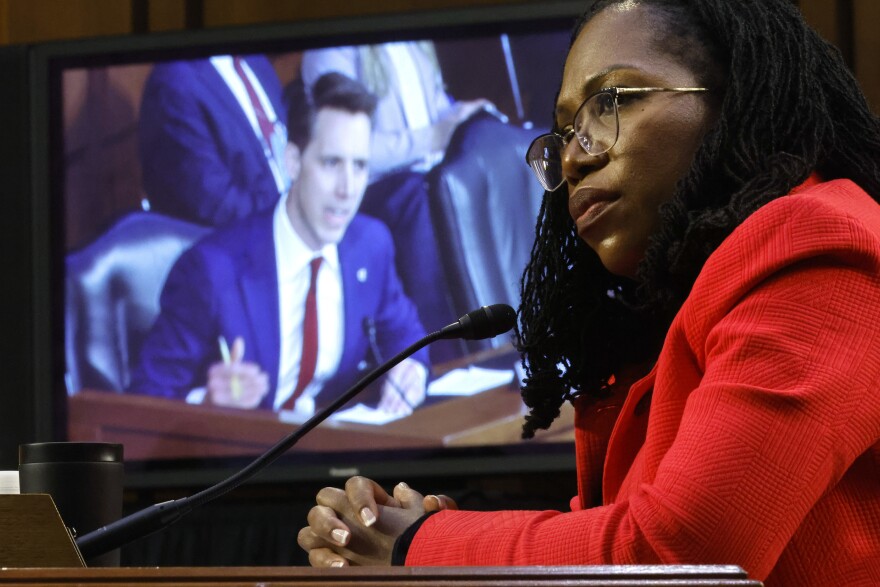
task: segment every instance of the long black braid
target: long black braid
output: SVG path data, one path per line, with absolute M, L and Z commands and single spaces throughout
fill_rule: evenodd
M 530 411 L 522 431 L 526 439 L 553 422 L 563 402 L 581 394 L 602 395 L 619 369 L 655 358 L 672 318 L 682 304 L 707 258 L 731 232 L 759 207 L 787 193 L 815 170 L 825 179 L 850 178 L 880 202 L 880 119 L 871 112 L 862 93 L 838 52 L 807 26 L 790 0 L 638 0 L 640 4 L 655 6 L 664 24 L 658 45 L 688 65 L 721 98 L 720 117 L 704 138 L 689 171 L 679 182 L 672 200 L 660 208 L 661 227 L 650 241 L 635 282 L 611 275 L 601 264 L 597 255 L 578 238 L 567 208 L 567 187 L 546 195 L 539 216 L 532 256 L 523 276 L 517 336 L 527 375 L 521 394 Z M 597 0 L 578 22 L 571 41 L 597 12 L 622 0 Z

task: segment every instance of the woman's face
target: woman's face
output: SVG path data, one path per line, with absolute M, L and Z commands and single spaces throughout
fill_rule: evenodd
M 619 139 L 608 152 L 595 156 L 588 155 L 573 138 L 562 153 L 562 168 L 568 188 L 568 206 L 579 235 L 599 256 L 604 266 L 615 275 L 635 278 L 637 266 L 644 255 L 650 237 L 659 226 L 659 206 L 671 199 L 676 183 L 690 167 L 696 150 L 708 128 L 715 119 L 716 112 L 708 93 L 650 92 L 619 97 Z M 576 112 L 585 100 L 600 89 L 611 87 L 697 87 L 701 84 L 693 72 L 658 46 L 658 29 L 663 25 L 655 9 L 627 2 L 603 10 L 589 21 L 579 34 L 566 60 L 556 111 L 556 128 L 563 133 L 570 129 Z

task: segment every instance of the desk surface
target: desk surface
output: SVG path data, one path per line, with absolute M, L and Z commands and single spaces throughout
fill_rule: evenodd
M 420 587 L 524 587 L 663 586 L 737 586 L 760 587 L 761 582 L 749 580 L 738 566 L 665 566 L 507 567 L 415 567 L 320 569 L 291 567 L 163 568 L 0 569 L 0 585 L 97 585 L 108 586 L 136 584 L 143 587 L 172 585 L 191 586 L 221 585 L 226 586 L 331 586 L 386 587 L 416 585 Z
M 124 443 L 126 460 L 166 458 L 248 456 L 259 454 L 293 431 L 296 425 L 283 422 L 272 412 L 191 405 L 178 401 L 138 395 L 85 390 L 69 398 L 69 440 Z M 524 408 L 515 385 L 508 385 L 465 397 L 451 397 L 417 409 L 409 416 L 380 426 L 341 422 L 325 422 L 305 436 L 297 445 L 297 450 L 314 451 L 340 451 L 356 449 L 423 448 L 519 443 Z M 538 435 L 538 441 L 569 441 L 573 439 L 573 415 L 569 405 L 552 430 Z

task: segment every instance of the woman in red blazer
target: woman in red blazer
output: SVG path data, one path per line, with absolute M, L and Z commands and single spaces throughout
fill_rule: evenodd
M 569 512 L 464 512 L 399 484 L 391 496 L 367 478 L 350 479 L 345 490 L 323 489 L 298 540 L 316 566 L 394 563 L 412 565 L 736 564 L 767 585 L 880 585 L 880 246 L 880 125 L 838 54 L 805 25 L 790 0 L 599 0 L 579 23 L 566 63 L 556 109 L 555 132 L 537 139 L 527 158 L 547 190 L 533 257 L 525 275 L 518 333 L 528 375 L 522 395 L 530 410 L 523 434 L 550 426 L 564 400 L 576 405 L 579 492 Z

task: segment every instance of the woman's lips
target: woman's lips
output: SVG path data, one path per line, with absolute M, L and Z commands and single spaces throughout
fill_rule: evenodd
M 589 228 L 609 205 L 617 199 L 617 196 L 609 192 L 592 188 L 581 188 L 574 193 L 569 199 L 569 208 L 570 214 L 574 220 L 580 235 Z

